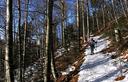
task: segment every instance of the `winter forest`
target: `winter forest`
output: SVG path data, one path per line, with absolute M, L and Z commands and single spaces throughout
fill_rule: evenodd
M 0 82 L 128 82 L 128 0 L 0 0 Z

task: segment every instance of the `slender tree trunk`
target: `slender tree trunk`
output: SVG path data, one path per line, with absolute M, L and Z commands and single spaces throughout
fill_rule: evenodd
M 13 19 L 13 30 L 14 28 L 13 33 L 13 39 L 15 45 L 16 39 L 16 21 L 17 20 Z M 13 49 L 15 47 L 14 45 Z M 14 54 L 14 49 L 13 52 Z M 14 13 L 15 13 L 15 12 L 14 11 Z M 14 17 L 15 17 L 15 16 L 14 15 Z
M 79 28 L 79 0 L 77 0 L 77 28 Z
M 14 82 L 14 72 L 13 57 L 13 31 L 12 33 L 13 28 L 12 23 L 13 25 L 12 20 L 13 22 L 12 9 L 12 0 L 7 0 L 6 15 L 6 40 L 5 55 L 5 82 Z
M 118 22 L 115 10 L 115 8 L 114 2 L 115 1 L 111 0 L 112 4 L 112 7 L 114 15 L 115 20 L 118 26 Z
M 108 15 L 109 23 L 110 21 L 115 19 L 112 15 L 108 9 Z
M 86 7 L 87 11 L 87 39 L 88 41 L 90 37 L 90 33 L 89 22 L 89 4 L 88 6 L 89 1 L 87 0 L 86 0 L 87 2 L 87 9 Z
M 96 15 L 96 17 L 97 29 L 99 33 L 99 22 L 97 12 Z
M 126 11 L 128 14 L 128 8 L 127 4 L 128 4 L 127 0 L 124 0 L 125 4 Z
M 48 31 L 49 33 L 48 28 L 49 30 L 48 23 L 49 25 L 48 20 L 49 20 L 48 16 L 49 10 L 48 11 L 49 5 L 49 0 L 46 0 L 46 5 L 47 9 L 46 14 L 47 12 L 46 21 L 47 19 L 46 30 L 45 34 L 46 32 L 45 41 L 45 49 L 44 58 L 45 56 L 44 61 L 44 65 L 43 76 L 44 82 L 48 82 L 48 77 L 47 79 L 48 74 L 47 69 L 48 71 L 48 54 L 47 56 L 48 52 L 48 43 L 49 37 L 48 39 L 49 34 Z M 49 69 L 49 71 L 50 71 L 50 70 Z
M 92 31 L 92 34 L 95 29 L 95 17 L 93 12 L 92 14 L 92 23 L 93 21 L 92 25 L 93 24 L 92 29 L 91 33 Z
M 26 12 L 25 10 L 25 15 L 24 22 L 25 20 L 24 33 L 24 37 L 23 41 L 24 39 L 23 44 L 23 53 L 22 66 L 22 81 L 24 82 L 24 77 L 25 67 L 25 63 L 23 62 L 25 62 L 24 58 L 25 60 L 26 50 L 26 38 L 27 28 L 27 24 L 28 10 L 28 6 L 29 0 L 25 0 L 25 4 L 26 2 L 25 6 Z
M 119 1 L 121 5 L 124 16 L 127 18 L 126 11 L 125 13 L 125 8 L 123 4 L 122 0 L 119 0 Z
M 65 5 L 64 0 L 61 0 L 62 8 L 62 21 L 61 19 L 62 23 L 61 22 L 62 25 L 62 45 L 64 48 L 65 44 Z
M 85 42 L 85 15 L 84 17 L 85 13 L 85 9 L 84 11 L 85 5 L 85 4 L 84 0 L 82 0 L 83 4 L 82 2 L 82 22 L 83 26 L 82 24 L 83 28 L 83 42 Z
M 79 52 L 80 50 L 81 44 L 80 41 L 81 43 L 80 38 L 80 14 L 79 10 L 80 8 L 79 4 L 80 4 L 79 0 L 77 0 L 77 27 L 79 34 L 78 38 L 79 42 Z
M 52 73 L 54 80 L 54 82 L 56 81 L 56 77 L 55 73 L 54 64 L 53 65 L 54 59 L 53 61 L 54 57 L 54 53 L 53 38 L 53 26 L 52 19 L 53 5 L 53 0 L 47 0 L 47 23 L 46 38 L 46 46 L 45 61 L 44 76 L 44 82 L 50 82 L 51 80 L 50 75 L 51 77 L 51 73 Z
M 52 50 L 53 54 L 51 56 L 51 69 L 52 75 L 54 79 L 54 82 L 56 82 L 56 75 L 55 66 L 54 53 L 54 49 Z
M 102 8 L 103 20 L 103 28 L 105 28 L 105 15 L 104 10 L 105 6 L 103 2 Z
M 22 52 L 21 47 L 22 49 L 21 44 L 21 29 L 20 25 L 21 21 L 21 3 L 20 2 L 22 1 L 18 0 L 18 14 L 19 12 L 18 17 L 18 35 L 19 33 L 18 38 L 18 47 L 19 51 L 18 49 L 19 53 L 19 81 L 22 82 L 23 82 L 22 79 L 23 78 L 22 73 L 22 60 L 23 56 L 22 58 Z
M 46 34 L 45 38 L 46 36 L 45 40 L 46 44 L 45 42 L 45 50 L 44 57 L 45 55 L 44 64 L 43 76 L 44 82 L 48 82 L 48 77 L 47 79 L 48 73 L 47 71 L 48 67 L 48 54 L 47 56 L 48 52 L 48 39 L 49 41 L 48 35 L 49 37 L 48 28 L 49 30 L 48 25 L 48 19 L 49 21 L 48 17 L 49 9 L 48 11 L 49 4 L 49 0 L 46 0 L 47 12 L 46 10 L 47 16 L 46 17 L 47 21 L 46 30 Z M 50 70 L 49 69 L 49 71 L 50 71 Z
M 52 73 L 53 78 L 54 82 L 56 82 L 56 78 L 55 69 L 54 64 L 55 66 L 54 61 L 54 45 L 53 41 L 54 43 L 53 37 L 53 33 L 54 29 L 52 20 L 53 18 L 52 19 L 53 7 L 53 0 L 49 0 L 49 4 L 48 11 L 49 9 L 48 15 L 48 19 L 50 19 L 46 21 L 48 21 L 47 24 L 48 22 L 48 27 L 46 27 L 50 29 L 47 29 L 49 34 L 48 39 L 49 37 L 48 42 L 48 55 L 47 53 L 48 57 L 48 71 L 47 69 L 49 81 L 47 82 L 50 82 L 50 77 L 49 79 L 50 75 L 50 72 Z M 51 71 L 49 72 L 49 68 Z

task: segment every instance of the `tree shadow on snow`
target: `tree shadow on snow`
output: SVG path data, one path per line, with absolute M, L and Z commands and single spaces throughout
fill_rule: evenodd
M 105 59 L 99 59 L 93 62 L 94 63 L 88 63 L 90 62 L 86 63 L 86 65 L 82 66 L 80 70 L 90 69 L 95 67 L 99 65 L 101 65 L 109 61 L 110 57 L 109 57 Z
M 113 76 L 119 72 L 120 70 L 121 69 L 116 69 L 118 70 L 115 70 L 111 72 L 110 72 L 107 74 L 101 77 L 100 77 L 93 81 L 91 82 L 100 82 L 109 78 Z

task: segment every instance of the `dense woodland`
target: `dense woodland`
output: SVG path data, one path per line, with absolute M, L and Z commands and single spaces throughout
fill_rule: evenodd
M 110 51 L 115 51 L 118 53 L 113 57 L 117 57 L 126 52 L 128 48 L 128 0 L 1 0 L 0 3 L 0 82 L 71 82 L 72 77 L 69 76 L 75 75 L 73 71 L 63 78 L 67 78 L 62 81 L 62 73 L 60 72 L 67 68 L 77 60 L 83 56 L 84 51 L 87 46 L 90 37 L 97 35 L 103 35 L 103 37 L 108 37 L 111 41 L 110 48 L 103 52 Z M 78 70 L 80 65 L 76 69 Z M 77 82 L 76 80 L 72 82 Z

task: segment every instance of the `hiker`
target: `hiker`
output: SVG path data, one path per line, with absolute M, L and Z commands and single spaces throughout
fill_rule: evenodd
M 91 51 L 91 55 L 94 54 L 95 44 L 97 43 L 92 37 L 89 43 Z

